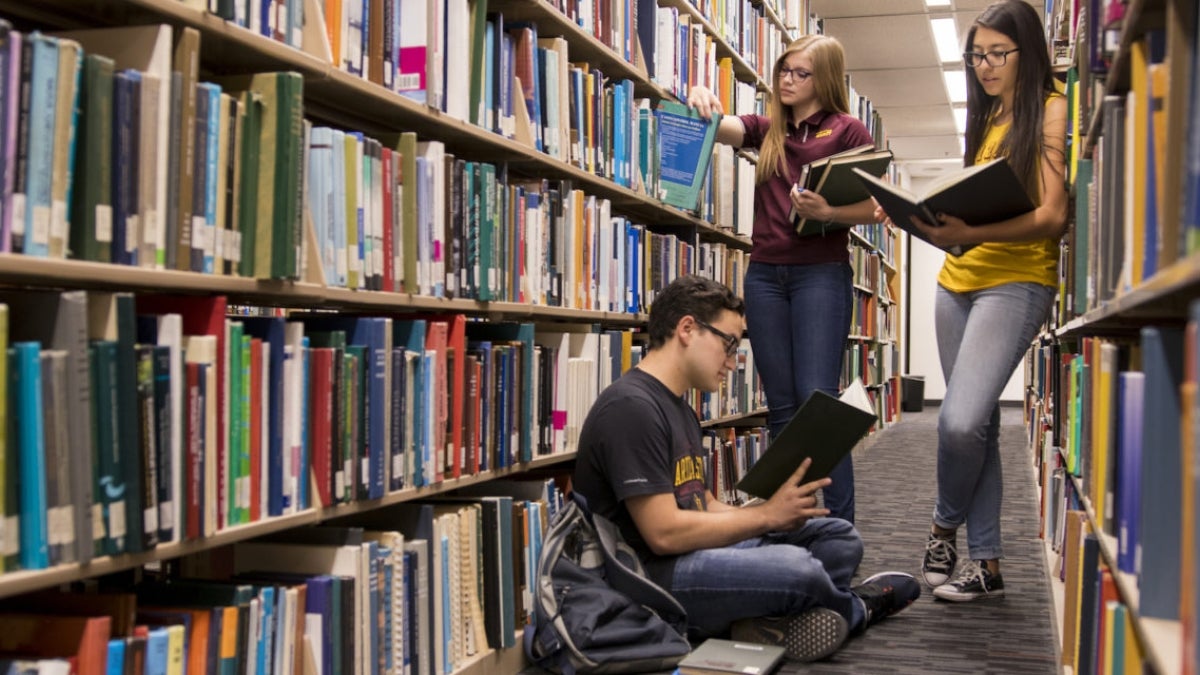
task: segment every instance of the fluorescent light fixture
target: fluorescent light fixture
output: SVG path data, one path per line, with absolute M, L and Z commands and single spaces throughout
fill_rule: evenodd
M 965 133 L 967 117 L 967 109 L 964 107 L 954 107 L 952 110 L 955 120 L 957 131 L 960 135 Z
M 965 103 L 967 100 L 967 87 L 965 78 L 966 74 L 963 70 L 945 70 L 942 72 L 948 97 L 951 103 Z
M 965 155 L 966 149 L 965 140 L 965 136 L 960 134 L 958 137 L 960 148 L 960 154 Z
M 938 18 L 930 20 L 940 61 L 944 62 L 952 62 L 962 60 L 962 50 L 957 34 L 954 18 Z
M 947 7 L 951 5 L 951 0 L 925 0 L 926 7 Z

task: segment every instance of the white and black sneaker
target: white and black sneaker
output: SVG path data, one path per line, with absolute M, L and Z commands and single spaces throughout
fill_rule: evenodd
M 952 582 L 936 587 L 933 592 L 935 597 L 944 600 L 958 602 L 966 602 L 988 598 L 1001 598 L 1005 594 L 1002 576 L 998 573 L 993 574 L 979 561 L 972 560 L 962 569 L 956 579 Z
M 926 583 L 935 588 L 947 583 L 951 576 L 957 563 L 956 534 L 949 537 L 941 537 L 931 532 L 928 539 L 921 569 L 922 575 Z
M 828 608 L 813 608 L 795 616 L 777 617 L 764 617 L 740 620 L 733 624 L 730 638 L 736 641 L 782 646 L 790 659 L 803 662 L 815 661 L 827 658 L 836 652 L 845 640 L 849 631 L 848 623 L 842 615 Z

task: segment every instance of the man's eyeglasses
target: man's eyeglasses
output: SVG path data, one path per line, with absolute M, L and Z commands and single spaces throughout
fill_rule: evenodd
M 727 357 L 731 357 L 737 354 L 740 343 L 740 337 L 726 333 L 716 328 L 710 324 L 695 318 L 695 322 L 715 335 L 723 341 L 725 345 L 725 352 Z
M 813 73 L 797 68 L 795 69 L 783 67 L 777 69 L 779 79 L 781 80 L 792 79 L 798 82 L 804 81 L 811 77 Z
M 969 52 L 962 53 L 966 65 L 973 68 L 979 66 L 985 60 L 993 67 L 1001 67 L 1005 65 L 1007 60 L 1007 55 L 1019 51 L 1019 47 L 1009 50 L 998 50 L 985 53 Z

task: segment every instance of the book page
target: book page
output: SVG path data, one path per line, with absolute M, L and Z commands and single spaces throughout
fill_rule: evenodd
M 867 393 L 864 384 L 860 378 L 856 378 L 842 393 L 838 399 L 846 403 L 874 415 L 875 411 Z

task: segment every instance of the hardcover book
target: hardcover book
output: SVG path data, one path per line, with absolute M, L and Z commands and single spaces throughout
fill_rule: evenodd
M 1003 221 L 1027 213 L 1035 208 L 1021 183 L 1005 158 L 998 158 L 989 162 L 970 167 L 936 182 L 919 196 L 897 186 L 885 182 L 860 169 L 853 170 L 872 197 L 876 200 L 896 226 L 925 241 L 929 241 L 925 234 L 909 220 L 913 215 L 929 224 L 937 224 L 936 214 L 943 213 L 959 217 L 969 225 L 979 225 Z M 973 246 L 954 246 L 945 250 L 952 255 L 962 255 Z
M 766 675 L 773 672 L 784 658 L 785 651 L 782 646 L 752 643 L 714 638 L 710 638 L 697 647 L 679 663 L 678 672 L 682 675 L 719 675 L 725 673 L 739 673 L 745 675 Z
M 857 167 L 877 177 L 883 176 L 894 157 L 890 150 L 875 151 L 874 145 L 866 144 L 819 160 L 805 166 L 797 186 L 820 194 L 831 206 L 837 207 L 859 203 L 872 197 L 863 184 L 851 171 Z M 857 224 L 834 222 L 828 224 L 803 218 L 793 210 L 789 217 L 798 234 L 802 236 L 821 235 L 831 231 L 847 229 Z
M 738 490 L 763 499 L 769 499 L 785 480 L 789 479 L 804 460 L 811 457 L 812 463 L 803 478 L 806 483 L 825 477 L 869 430 L 877 418 L 861 380 L 855 379 L 838 398 L 821 391 L 813 392 L 767 449 L 736 486 Z
M 700 193 L 711 158 L 717 130 L 721 116 L 715 113 L 711 119 L 705 120 L 695 111 L 682 104 L 664 101 L 658 105 L 656 113 L 658 125 L 658 151 L 660 163 L 660 182 L 659 197 L 665 203 L 687 210 L 697 210 Z

